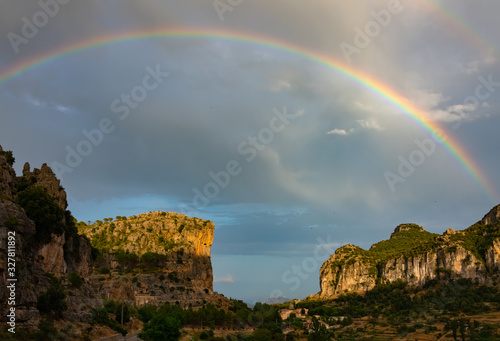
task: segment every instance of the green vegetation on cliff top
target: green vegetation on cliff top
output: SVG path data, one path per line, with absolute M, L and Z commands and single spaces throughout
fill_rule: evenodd
M 389 239 L 373 244 L 368 251 L 353 245 L 346 245 L 340 248 L 336 252 L 336 260 L 330 263 L 332 268 L 337 269 L 345 264 L 349 265 L 359 261 L 367 266 L 372 274 L 378 273 L 377 266 L 385 265 L 388 260 L 400 257 L 409 257 L 435 250 L 439 247 L 444 247 L 450 250 L 456 249 L 458 245 L 471 252 L 479 261 L 484 262 L 485 258 L 486 250 L 492 245 L 494 240 L 500 238 L 500 221 L 490 225 L 485 225 L 479 222 L 464 230 L 451 234 L 441 235 L 425 231 L 421 226 L 414 224 L 405 224 L 399 225 Z
M 107 218 L 88 223 L 78 222 L 77 226 L 80 233 L 88 237 L 93 247 L 103 252 L 111 252 L 115 253 L 126 252 L 135 253 L 139 255 L 149 252 L 153 252 L 164 254 L 173 251 L 180 251 L 185 247 L 189 246 L 180 236 L 184 235 L 190 231 L 194 230 L 213 229 L 213 223 L 207 220 L 196 218 L 192 218 L 181 214 L 170 212 L 150 212 L 131 217 L 117 216 L 116 219 L 111 218 Z

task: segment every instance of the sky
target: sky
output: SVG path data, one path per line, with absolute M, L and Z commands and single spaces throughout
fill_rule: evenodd
M 500 142 L 500 29 L 498 1 L 435 0 L 309 1 L 289 0 L 89 1 L 52 0 L 28 1 L 2 0 L 0 8 L 0 146 L 15 153 L 15 170 L 20 175 L 25 161 L 38 168 L 45 162 L 52 167 L 68 194 L 69 208 L 77 219 L 84 221 L 156 211 L 173 211 L 215 221 L 216 228 L 212 254 L 215 291 L 251 303 L 271 297 L 304 298 L 319 291 L 319 267 L 337 248 L 348 243 L 366 248 L 385 238 L 401 223 L 417 223 L 430 232 L 443 233 L 447 228 L 464 229 L 482 218 L 500 199 L 498 146 Z

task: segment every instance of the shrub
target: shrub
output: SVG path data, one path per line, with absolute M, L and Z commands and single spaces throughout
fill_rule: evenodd
M 107 300 L 104 300 L 103 305 L 104 303 L 104 309 L 109 313 L 114 313 L 119 305 L 119 303 L 111 299 Z
M 39 340 L 56 340 L 60 338 L 61 336 L 58 332 L 54 325 L 54 321 L 51 319 L 42 319 L 39 323 L 37 331 L 30 334 L 30 339 Z
M 12 167 L 15 161 L 15 159 L 13 155 L 12 151 L 0 151 L 0 156 L 4 156 L 6 158 L 7 164 L 8 164 Z
M 123 322 L 124 323 L 128 323 L 130 320 L 130 309 L 127 303 L 122 302 L 121 304 L 117 304 L 115 311 L 116 321 L 119 323 Z
M 4 223 L 5 226 L 9 228 L 9 230 L 13 230 L 17 227 L 18 223 L 18 219 L 14 216 L 9 214 L 8 218 Z
M 102 307 L 91 308 L 91 314 L 90 323 L 95 324 L 103 325 L 107 326 L 121 334 L 125 336 L 127 334 L 127 330 L 122 327 L 115 321 L 110 319 L 108 313 L 106 309 Z
M 157 310 L 157 307 L 154 305 L 147 305 L 140 307 L 138 310 L 139 316 L 142 322 L 146 323 L 150 321 L 153 317 Z
M 176 317 L 165 314 L 156 314 L 150 321 L 143 326 L 143 331 L 139 335 L 140 338 L 146 341 L 170 340 L 174 341 L 179 339 L 181 335 L 180 329 L 182 325 L 180 320 Z
M 101 267 L 103 268 L 99 268 L 98 270 L 100 274 L 110 274 L 111 271 L 110 270 L 108 267 Z
M 63 313 L 67 308 L 67 305 L 65 301 L 66 295 L 62 286 L 59 280 L 51 274 L 47 274 L 50 285 L 49 289 L 37 297 L 37 309 L 43 314 L 52 314 L 57 317 L 62 317 Z
M 68 279 L 71 284 L 74 288 L 76 288 L 80 289 L 84 281 L 82 277 L 77 273 L 75 272 L 71 272 L 68 277 Z
M 18 201 L 25 211 L 28 217 L 35 222 L 36 230 L 36 238 L 43 243 L 48 243 L 51 239 L 51 234 L 61 235 L 64 231 L 64 224 L 62 223 L 64 215 L 64 210 L 56 203 L 54 198 L 50 196 L 46 189 L 38 186 L 30 186 L 18 194 Z

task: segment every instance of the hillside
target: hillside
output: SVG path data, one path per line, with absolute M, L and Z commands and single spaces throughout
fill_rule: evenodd
M 367 291 L 375 287 L 376 283 L 391 282 L 402 280 L 411 285 L 421 286 L 432 279 L 457 279 L 466 278 L 482 284 L 491 284 L 498 283 L 500 262 L 500 206 L 495 206 L 481 221 L 462 231 L 456 231 L 449 229 L 441 235 L 427 232 L 420 226 L 413 224 L 403 224 L 398 226 L 391 235 L 390 239 L 373 244 L 368 251 L 350 244 L 338 249 L 322 266 L 320 272 L 320 284 L 321 290 L 318 297 L 327 298 L 349 291 Z

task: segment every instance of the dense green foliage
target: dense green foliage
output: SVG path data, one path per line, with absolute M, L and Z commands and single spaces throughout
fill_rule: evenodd
M 111 319 L 107 310 L 103 307 L 97 307 L 91 309 L 91 317 L 89 322 L 92 324 L 104 325 L 109 327 L 114 330 L 123 335 L 127 335 L 127 330 L 122 327 L 116 320 Z
M 0 156 L 4 156 L 6 158 L 7 164 L 8 164 L 12 167 L 15 161 L 15 159 L 13 155 L 12 151 L 0 151 Z
M 176 341 L 180 338 L 181 334 L 180 329 L 182 326 L 180 319 L 178 317 L 165 314 L 156 314 L 149 322 L 144 324 L 143 330 L 139 335 L 140 338 L 146 341 Z
M 345 265 L 350 265 L 356 262 L 361 262 L 368 268 L 371 275 L 375 277 L 379 274 L 382 267 L 391 259 L 402 256 L 408 257 L 417 254 L 436 248 L 438 234 L 430 233 L 424 230 L 420 226 L 413 224 L 405 224 L 399 226 L 404 228 L 400 231 L 392 234 L 390 240 L 385 240 L 375 244 L 368 250 L 352 245 L 347 245 L 336 251 L 336 260 L 330 262 L 330 266 L 339 274 L 338 269 Z M 337 277 L 332 284 L 335 286 L 338 281 Z
M 108 218 L 86 223 L 80 221 L 77 225 L 79 231 L 90 239 L 92 246 L 98 249 L 102 252 L 115 253 L 123 251 L 140 255 L 146 252 L 153 251 L 164 253 L 175 252 L 188 245 L 184 243 L 174 241 L 176 235 L 184 233 L 190 230 L 203 230 L 210 222 L 210 221 L 171 212 L 151 212 L 129 217 L 117 216 L 115 220 Z M 137 243 L 138 239 L 143 242 Z
M 36 230 L 36 238 L 40 241 L 45 243 L 50 241 L 51 237 L 51 234 L 61 235 L 65 229 L 63 222 L 64 214 L 64 210 L 59 207 L 52 196 L 50 196 L 46 189 L 38 186 L 30 186 L 18 194 L 18 202 L 25 211 L 28 217 L 35 222 Z
M 372 246 L 369 251 L 378 262 L 385 262 L 390 259 L 403 255 L 408 256 L 420 253 L 424 251 L 432 249 L 436 247 L 436 238 L 440 235 L 428 232 L 413 224 L 406 224 L 409 228 L 409 230 L 405 230 L 392 234 L 390 239 L 382 241 L 373 245 Z
M 500 238 L 500 221 L 498 221 L 494 224 L 490 225 L 484 225 L 479 222 L 465 230 L 455 234 L 450 237 L 451 240 L 457 242 L 465 248 L 470 251 L 480 260 L 484 262 L 485 258 L 486 250 L 492 245 L 494 240 Z
M 160 321 L 164 318 L 154 318 L 160 316 L 169 316 L 179 320 L 182 326 L 219 328 L 223 327 L 242 328 L 245 326 L 258 326 L 270 330 L 273 335 L 279 332 L 281 335 L 281 324 L 282 320 L 277 307 L 266 304 L 258 303 L 251 310 L 243 301 L 231 300 L 232 304 L 228 311 L 216 308 L 213 304 L 208 304 L 202 308 L 197 310 L 190 308 L 184 309 L 177 305 L 172 305 L 167 303 L 158 309 L 154 306 L 150 305 L 144 306 L 138 309 L 138 313 L 141 319 L 144 323 L 148 323 L 151 328 Z
M 79 274 L 75 272 L 71 272 L 70 274 L 69 272 L 68 279 L 69 281 L 74 288 L 80 289 L 84 282 L 84 280 Z
M 65 291 L 61 284 L 60 280 L 54 276 L 50 274 L 46 274 L 50 285 L 49 289 L 37 297 L 37 309 L 43 314 L 50 314 L 54 316 L 59 318 L 63 316 L 64 311 L 67 309 L 67 305 L 65 301 L 66 295 Z
M 308 315 L 320 315 L 323 321 L 333 321 L 340 316 L 345 317 L 340 324 L 346 326 L 352 324 L 354 319 L 367 318 L 374 323 L 385 321 L 402 335 L 420 328 L 426 328 L 430 331 L 435 330 L 434 324 L 439 321 L 447 323 L 447 330 L 451 329 L 451 321 L 462 315 L 474 315 L 488 313 L 494 311 L 500 311 L 500 290 L 496 287 L 473 284 L 471 280 L 462 279 L 448 282 L 430 281 L 424 288 L 408 287 L 406 282 L 400 281 L 390 284 L 380 284 L 363 296 L 356 293 L 349 293 L 341 295 L 337 298 L 328 301 L 316 300 L 308 300 L 297 303 L 296 308 L 309 308 Z

